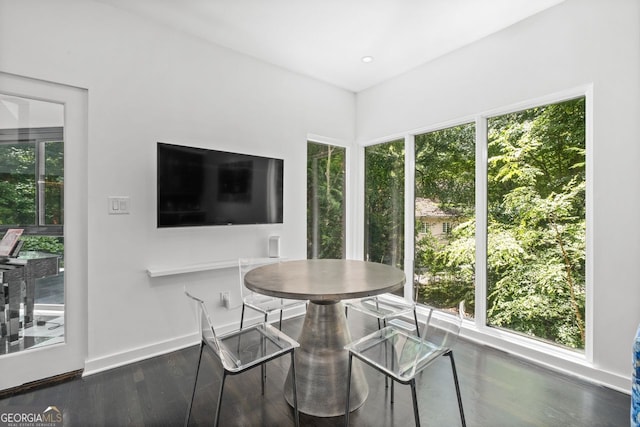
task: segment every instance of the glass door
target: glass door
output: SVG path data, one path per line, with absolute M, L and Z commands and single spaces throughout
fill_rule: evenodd
M 0 235 L 4 239 L 0 243 L 0 359 L 4 368 L 0 380 L 0 390 L 17 387 L 23 384 L 83 369 L 86 350 L 86 290 L 84 286 L 86 275 L 86 225 L 86 170 L 86 93 L 82 90 L 0 73 Z M 80 164 L 69 159 L 83 159 Z
M 0 183 L 2 189 L 0 197 L 0 228 L 5 244 L 0 246 L 0 272 L 5 301 L 0 308 L 0 355 L 18 352 L 64 341 L 64 157 L 64 106 L 60 104 L 4 94 L 0 93 Z

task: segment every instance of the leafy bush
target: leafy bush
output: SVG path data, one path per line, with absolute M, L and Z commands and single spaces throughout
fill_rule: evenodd
M 22 236 L 21 239 L 23 242 L 22 251 L 39 251 L 63 256 L 64 252 L 64 245 L 62 237 L 44 236 Z

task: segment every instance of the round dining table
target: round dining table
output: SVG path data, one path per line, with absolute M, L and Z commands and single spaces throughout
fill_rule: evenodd
M 387 265 L 364 261 L 335 259 L 284 261 L 255 268 L 246 274 L 244 281 L 247 288 L 259 293 L 280 298 L 310 300 L 298 341 L 301 345 L 295 352 L 297 394 L 299 411 L 312 416 L 329 417 L 344 415 L 346 399 L 346 380 L 348 372 L 348 353 L 344 348 L 351 340 L 342 300 L 366 297 L 400 289 L 405 282 L 405 272 Z M 368 393 L 368 386 L 360 365 L 353 364 L 350 399 L 350 412 L 363 405 Z M 293 393 L 291 383 L 291 371 L 285 382 L 284 392 L 287 402 L 293 406 Z

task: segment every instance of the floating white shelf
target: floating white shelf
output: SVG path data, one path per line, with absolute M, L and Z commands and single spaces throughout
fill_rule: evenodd
M 147 274 L 151 277 L 159 277 L 166 276 L 189 273 L 213 270 L 232 268 L 238 266 L 238 260 L 226 260 L 216 262 L 197 264 L 188 265 L 173 267 L 151 267 L 147 268 Z

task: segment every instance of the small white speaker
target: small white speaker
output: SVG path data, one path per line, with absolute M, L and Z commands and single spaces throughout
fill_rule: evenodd
M 280 236 L 270 236 L 268 240 L 268 256 L 271 258 L 279 258 L 280 256 Z

